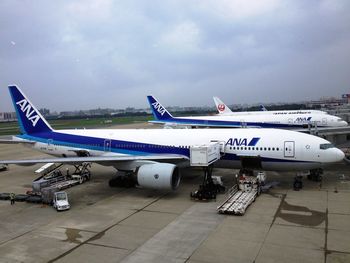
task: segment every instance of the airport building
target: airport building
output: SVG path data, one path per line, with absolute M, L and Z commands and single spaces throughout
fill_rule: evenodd
M 0 112 L 0 122 L 5 122 L 17 120 L 16 113 L 14 112 Z

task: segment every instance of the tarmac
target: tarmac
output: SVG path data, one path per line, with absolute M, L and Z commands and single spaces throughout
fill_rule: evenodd
M 202 171 L 198 169 L 182 169 L 181 185 L 177 191 L 158 191 L 136 188 L 110 188 L 107 181 L 116 173 L 113 168 L 92 164 L 92 180 L 83 184 L 67 189 L 71 207 L 68 211 L 59 212 L 47 205 L 18 202 L 11 206 L 9 201 L 0 201 L 0 262 L 180 262 L 196 263 L 213 262 L 328 262 L 350 262 L 350 170 L 348 165 L 340 164 L 325 171 L 323 182 L 310 182 L 305 177 L 303 190 L 296 191 L 291 188 L 295 173 L 289 172 L 283 173 L 267 172 L 268 181 L 279 181 L 279 185 L 260 195 L 243 216 L 222 215 L 216 212 L 216 207 L 226 198 L 226 194 L 219 194 L 216 201 L 204 202 L 190 200 L 190 192 L 196 190 L 202 179 Z M 33 171 L 41 166 L 19 166 L 11 165 L 8 171 L 0 172 L 0 192 L 24 193 L 31 188 L 31 183 L 37 176 Z M 0 159 L 42 158 L 46 156 L 20 145 L 0 145 Z M 214 169 L 214 175 L 222 176 L 224 184 L 228 187 L 233 185 L 233 178 L 237 170 L 221 169 Z

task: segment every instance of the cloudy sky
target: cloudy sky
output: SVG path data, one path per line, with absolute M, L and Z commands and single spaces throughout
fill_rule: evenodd
M 350 0 L 305 1 L 301 0 L 284 1 L 280 0 L 163 0 L 145 1 L 79 0 L 62 1 L 0 0 L 0 111 L 13 111 L 6 86 L 10 84 L 18 84 L 37 106 L 59 111 L 101 107 L 122 108 L 129 106 L 147 107 L 146 95 L 152 94 L 159 98 L 164 105 L 196 106 L 213 104 L 212 95 L 220 96 L 227 104 L 246 103 L 292 102 L 339 95 L 350 92 Z

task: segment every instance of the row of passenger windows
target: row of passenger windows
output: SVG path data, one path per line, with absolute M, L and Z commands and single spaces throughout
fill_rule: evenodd
M 152 148 L 176 148 L 176 147 L 189 149 L 191 147 L 189 146 L 178 146 L 160 145 L 155 145 L 137 144 L 115 144 L 114 147 L 117 148 L 147 148 L 145 147 Z M 84 146 L 97 147 L 101 147 L 110 148 L 111 146 L 107 144 L 106 145 L 92 144 L 52 144 L 55 146 L 59 146 L 76 147 L 78 148 Z
M 246 150 L 251 151 L 249 150 L 256 151 L 280 151 L 280 147 L 253 147 L 239 146 L 241 147 L 229 146 L 230 150 Z M 118 148 L 146 148 L 146 144 L 116 144 L 115 147 Z M 153 145 L 148 145 L 148 148 L 175 148 L 177 147 L 185 149 L 189 149 L 191 147 L 189 146 L 173 146 Z M 83 146 L 100 147 L 104 147 L 108 148 L 111 146 L 107 145 L 91 144 L 86 144 Z M 63 144 L 60 146 L 77 147 L 79 147 L 78 148 L 82 146 L 81 144 Z M 59 145 L 55 144 L 53 145 L 57 146 Z
M 258 150 L 263 151 L 280 151 L 280 148 L 278 147 L 245 147 L 241 146 L 241 147 L 230 146 L 230 150 L 251 150 L 260 151 Z

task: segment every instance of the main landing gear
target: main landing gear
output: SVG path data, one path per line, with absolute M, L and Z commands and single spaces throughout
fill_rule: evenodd
M 315 182 L 321 182 L 323 177 L 322 178 L 323 170 L 321 169 L 312 169 L 314 170 L 310 170 L 310 172 L 307 176 L 308 179 Z
M 203 182 L 200 186 L 199 184 L 199 189 L 195 191 L 190 193 L 191 198 L 197 200 L 211 200 L 216 199 L 216 197 L 217 193 L 224 192 L 226 188 L 222 185 L 214 182 L 212 177 L 212 173 L 213 167 L 211 164 L 210 166 L 206 167 L 203 168 L 204 173 Z
M 312 169 L 314 170 L 310 170 L 308 174 L 307 172 L 307 179 L 311 181 L 317 182 L 321 182 L 323 178 L 322 176 L 323 172 L 323 170 L 321 169 Z M 298 191 L 303 188 L 302 175 L 297 175 L 294 180 L 293 187 L 294 190 L 297 191 Z
M 294 191 L 298 191 L 302 189 L 303 187 L 302 176 L 298 175 L 296 177 L 295 175 L 293 186 Z

